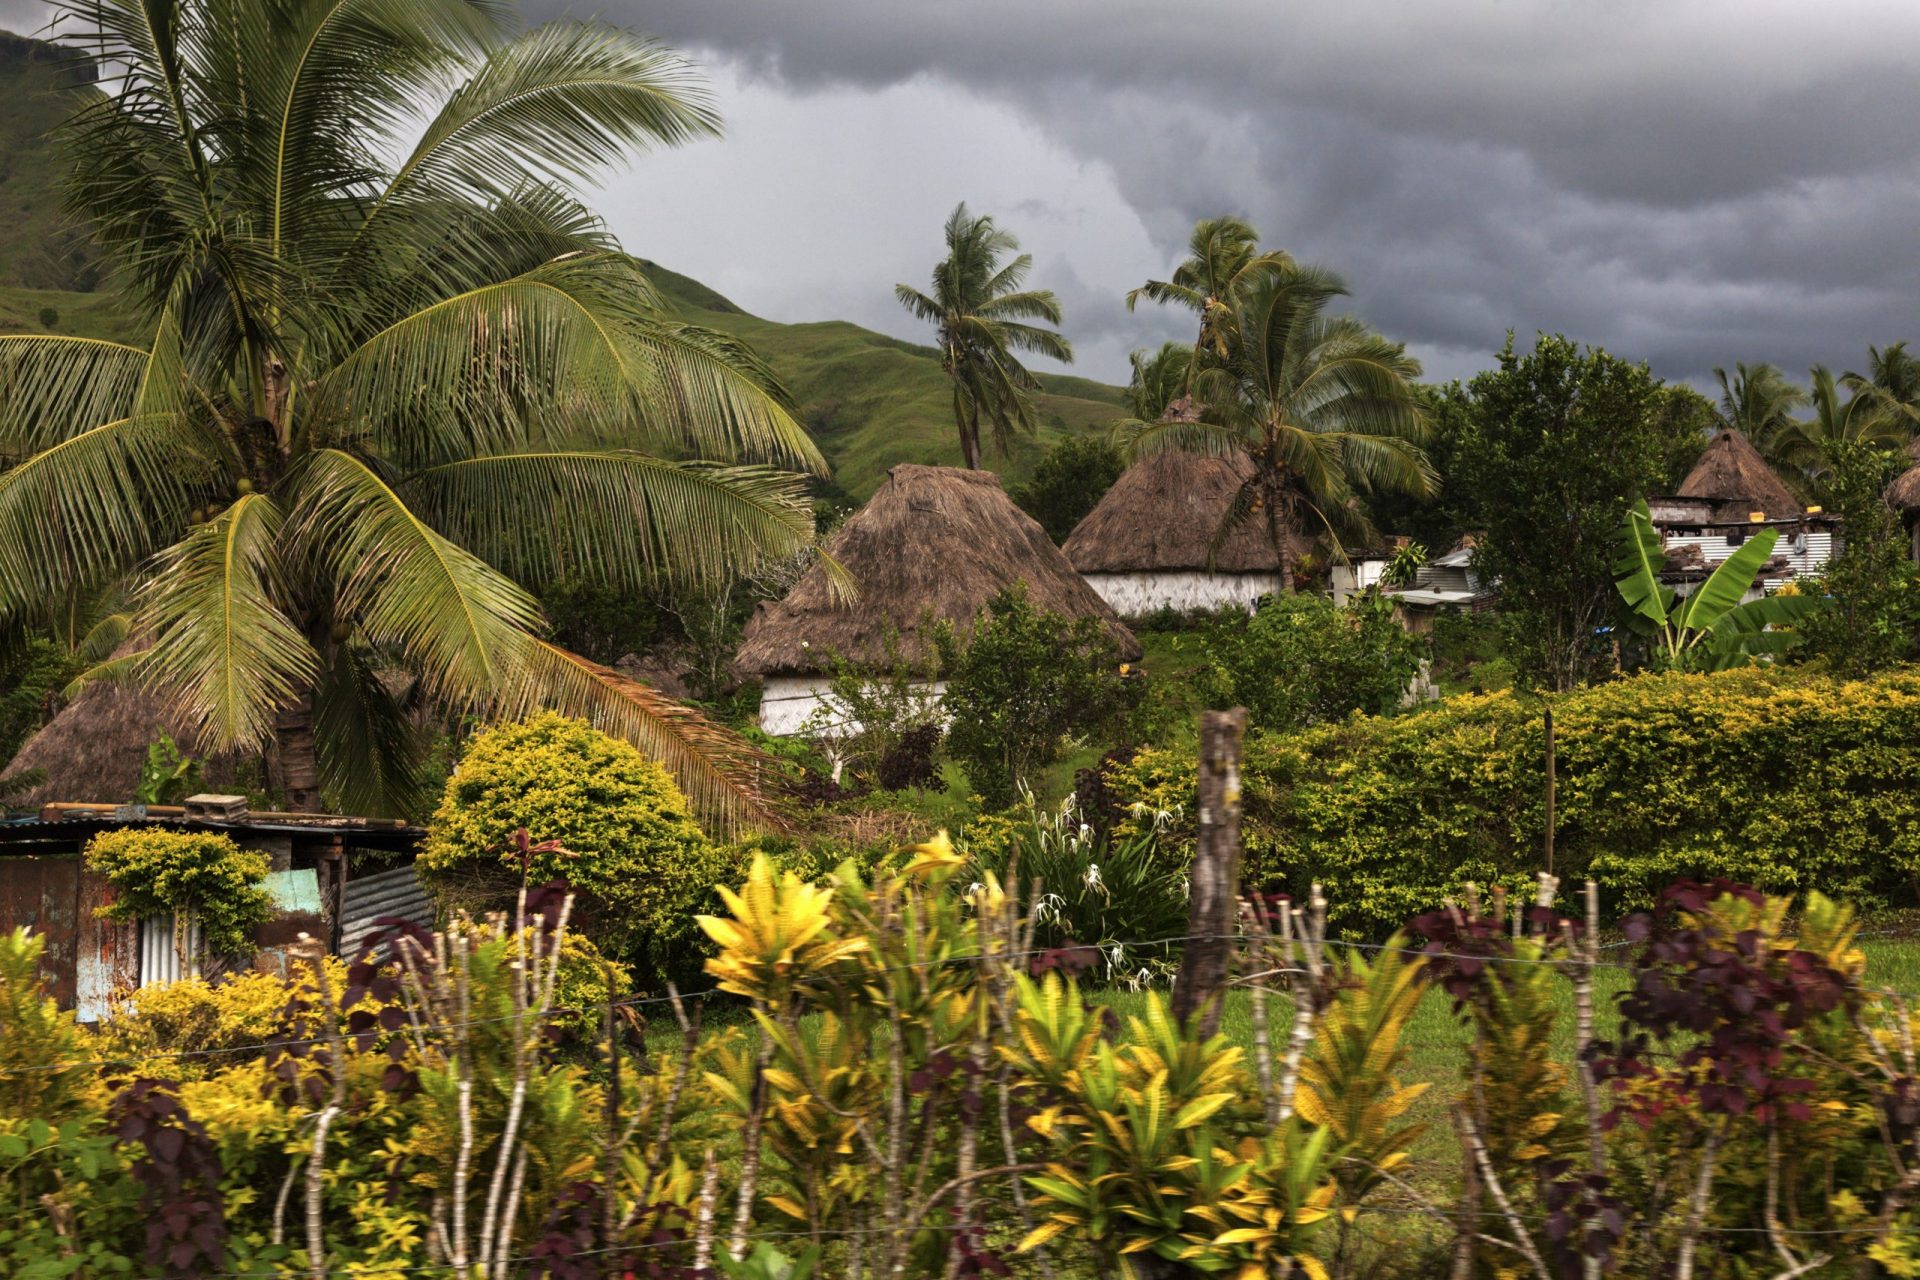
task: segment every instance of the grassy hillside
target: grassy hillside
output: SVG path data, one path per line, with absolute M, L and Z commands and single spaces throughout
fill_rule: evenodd
M 0 98 L 8 107 L 0 116 L 0 332 L 40 332 L 46 329 L 97 336 L 129 337 L 128 327 L 111 293 L 95 291 L 103 282 L 98 258 L 62 210 L 61 162 L 55 128 L 95 90 L 87 83 L 90 73 L 58 47 L 0 31 Z
M 900 462 L 960 464 L 960 451 L 953 424 L 949 387 L 933 348 L 897 340 L 840 320 L 788 325 L 752 316 L 706 286 L 655 264 L 649 271 L 658 288 L 690 321 L 736 334 L 749 343 L 769 361 L 801 406 L 807 422 L 835 470 L 835 482 L 855 498 L 865 498 L 879 484 L 887 467 Z M 1105 428 L 1121 412 L 1122 390 L 1083 378 L 1042 374 L 1043 393 L 1035 399 L 1041 426 L 1034 439 L 1018 441 L 1010 458 L 1002 459 L 989 452 L 985 462 L 1015 483 L 1024 478 L 1042 449 L 1062 436 Z
M 959 463 L 948 386 L 932 349 L 887 337 L 846 322 L 783 324 L 754 317 L 699 282 L 655 266 L 654 279 L 669 301 L 691 321 L 735 333 L 760 351 L 791 390 L 835 472 L 834 481 L 848 496 L 863 500 L 879 484 L 887 467 L 899 462 Z M 137 341 L 141 338 L 105 285 L 96 256 L 62 211 L 57 125 L 94 90 L 62 52 L 44 43 L 0 32 L 0 97 L 9 107 L 0 117 L 0 333 L 53 331 Z M 1020 442 L 1008 460 L 989 455 L 987 463 L 1016 482 L 1024 478 L 1043 447 L 1065 434 L 1103 428 L 1118 414 L 1121 391 L 1086 379 L 1045 375 L 1037 407 L 1042 426 L 1035 439 Z

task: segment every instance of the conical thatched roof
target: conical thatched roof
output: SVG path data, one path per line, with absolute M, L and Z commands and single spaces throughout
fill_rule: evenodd
M 1253 473 L 1253 463 L 1242 454 L 1230 459 L 1166 449 L 1134 463 L 1072 532 L 1061 550 L 1080 573 L 1129 573 L 1209 570 L 1208 549 L 1236 493 Z M 1234 530 L 1213 559 L 1211 570 L 1221 573 L 1277 573 L 1283 567 L 1260 522 L 1249 519 Z M 1295 559 L 1305 553 L 1304 541 L 1295 535 L 1292 540 Z
M 149 745 L 163 733 L 170 735 L 184 754 L 205 760 L 189 721 L 168 711 L 159 698 L 130 682 L 99 680 L 89 684 L 63 709 L 24 743 L 12 761 L 0 770 L 1 777 L 37 768 L 45 773 L 42 781 L 15 803 L 24 808 L 59 801 L 102 803 L 131 802 L 140 780 Z M 209 769 L 216 777 L 230 770 Z
M 1023 580 L 1035 607 L 1068 616 L 1101 618 L 1129 661 L 1140 655 L 1138 642 L 1100 598 L 1078 575 L 1038 524 L 1013 504 L 992 472 L 906 464 L 895 466 L 869 501 L 828 541 L 827 552 L 854 577 L 861 595 L 851 603 L 834 600 L 825 570 L 817 565 L 780 601 L 762 604 L 748 624 L 735 669 L 746 678 L 826 671 L 832 654 L 859 665 L 885 662 L 888 625 L 898 631 L 902 653 L 919 658 L 926 650 L 919 623 L 928 616 L 965 628 L 1001 589 Z
M 1885 499 L 1890 506 L 1904 513 L 1920 509 L 1920 465 L 1916 465 L 1903 472 L 1893 480 L 1886 490 Z
M 1746 513 L 1760 509 L 1771 519 L 1788 519 L 1804 514 L 1803 506 L 1740 431 L 1730 428 L 1718 432 L 1679 487 L 1678 496 L 1713 499 L 1725 504 L 1726 514 L 1745 520 Z

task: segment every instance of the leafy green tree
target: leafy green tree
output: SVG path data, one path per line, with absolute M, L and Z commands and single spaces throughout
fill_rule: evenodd
M 1889 450 L 1904 448 L 1912 439 L 1918 422 L 1897 408 L 1886 394 L 1852 374 L 1837 380 L 1829 368 L 1818 364 L 1810 370 L 1810 418 L 1787 421 L 1760 443 L 1771 461 L 1800 478 L 1805 489 L 1823 496 L 1837 459 L 1851 447 L 1858 446 Z
M 1635 503 L 1620 531 L 1616 587 L 1631 612 L 1635 626 L 1653 639 L 1656 665 L 1663 669 L 1724 669 L 1760 656 L 1783 652 L 1798 645 L 1804 637 L 1789 628 L 1816 612 L 1825 602 L 1807 595 L 1766 596 L 1743 602 L 1756 577 L 1771 556 L 1778 537 L 1777 529 L 1764 529 L 1748 539 L 1689 594 L 1682 598 L 1658 579 L 1665 560 L 1664 539 L 1654 526 L 1645 500 Z
M 1375 535 L 1361 501 L 1374 492 L 1432 495 L 1440 482 L 1421 446 L 1427 435 L 1425 407 L 1415 383 L 1421 368 L 1403 349 L 1351 317 L 1328 313 L 1330 304 L 1348 290 L 1334 273 L 1288 261 L 1244 273 L 1228 299 L 1234 336 L 1227 362 L 1198 370 L 1191 383 L 1198 418 L 1131 424 L 1127 437 L 1134 453 L 1170 446 L 1217 453 L 1241 451 L 1253 460 L 1254 471 L 1236 494 L 1215 537 L 1216 546 L 1246 521 L 1256 521 L 1283 564 L 1282 581 L 1289 580 L 1296 556 L 1294 535 L 1323 536 L 1335 547 Z
M 1657 411 L 1657 423 L 1660 430 L 1662 458 L 1660 487 L 1670 492 L 1676 489 L 1698 461 L 1719 423 L 1719 414 L 1713 402 L 1685 384 L 1668 384 L 1661 387 Z
M 1193 374 L 1206 365 L 1227 363 L 1238 346 L 1238 316 L 1231 300 L 1262 273 L 1294 262 L 1283 250 L 1259 251 L 1257 232 L 1245 221 L 1230 215 L 1198 221 L 1189 239 L 1189 255 L 1166 281 L 1150 281 L 1126 295 L 1129 312 L 1143 299 L 1192 311 L 1200 318 L 1197 340 L 1186 351 L 1186 367 L 1182 390 L 1189 390 Z M 1160 415 L 1156 413 L 1135 415 L 1146 421 Z
M 1808 403 L 1808 393 L 1789 379 L 1779 367 L 1762 361 L 1751 366 L 1738 362 L 1731 377 L 1723 367 L 1712 370 L 1722 392 L 1716 411 L 1720 424 L 1739 431 L 1751 441 L 1764 443 L 1791 426 L 1796 412 Z
M 1863 392 L 1878 400 L 1887 412 L 1920 426 L 1920 358 L 1907 353 L 1905 340 L 1883 347 L 1869 346 L 1868 374 L 1849 372 L 1842 376 L 1842 383 L 1858 393 Z
M 1018 252 L 1018 240 L 997 226 L 990 216 L 970 214 L 964 202 L 956 206 L 943 229 L 948 254 L 933 270 L 931 295 L 903 283 L 895 286 L 896 299 L 919 319 L 935 325 L 942 366 L 952 383 L 953 409 L 966 468 L 978 469 L 983 421 L 1003 455 L 1015 430 L 1029 433 L 1035 428 L 1031 395 L 1040 385 L 1014 354 L 1029 351 L 1065 362 L 1072 361 L 1071 343 L 1051 327 L 1061 324 L 1061 306 L 1052 291 L 1022 288 L 1032 265 L 1031 255 Z
M 1031 480 L 1012 494 L 1016 503 L 1039 523 L 1056 543 L 1061 543 L 1104 496 L 1125 469 L 1125 462 L 1118 448 L 1101 437 L 1089 436 L 1064 439 L 1049 449 L 1036 466 Z
M 560 21 L 521 30 L 505 8 L 459 0 L 293 0 L 257 7 L 198 0 L 71 0 L 62 36 L 114 72 L 72 125 L 71 210 L 91 223 L 149 337 L 140 346 L 51 334 L 0 336 L 0 454 L 21 460 L 0 474 L 0 617 L 123 578 L 135 588 L 143 650 L 116 662 L 180 704 L 211 750 L 274 747 L 290 804 L 307 808 L 324 793 L 363 811 L 393 807 L 383 780 L 413 776 L 390 759 L 409 741 L 382 672 L 401 667 L 442 707 L 502 714 L 546 703 L 598 718 L 665 761 L 708 812 L 738 818 L 761 802 L 738 742 L 669 700 L 552 644 L 528 584 L 573 577 L 639 592 L 662 580 L 719 578 L 751 556 L 808 545 L 813 525 L 801 480 L 776 466 L 820 471 L 822 462 L 762 364 L 730 337 L 684 325 L 659 304 L 643 270 L 567 190 L 635 148 L 712 136 L 718 121 L 690 63 L 647 39 L 596 24 Z
M 1375 528 L 1383 535 L 1408 536 L 1435 554 L 1445 554 L 1475 527 L 1468 496 L 1451 480 L 1454 454 L 1472 408 L 1471 398 L 1458 380 L 1438 385 L 1423 384 L 1417 388 L 1423 402 L 1428 434 L 1422 447 L 1440 483 L 1435 489 L 1419 495 L 1400 491 L 1377 491 L 1368 495 L 1365 505 Z
M 1422 644 L 1395 621 L 1388 603 L 1370 592 L 1345 608 L 1320 595 L 1292 595 L 1271 600 L 1243 624 L 1227 622 L 1207 635 L 1207 652 L 1225 687 L 1223 692 L 1249 710 L 1251 725 L 1277 733 L 1342 719 L 1356 711 L 1379 715 L 1395 709 L 1419 669 Z
M 1096 617 L 1067 618 L 1033 607 L 1021 582 L 993 598 L 964 639 L 949 627 L 934 632 L 940 673 L 947 682 L 942 704 L 949 717 L 948 753 L 962 764 L 975 791 L 994 809 L 1011 804 L 1020 785 L 1033 783 L 1038 772 L 1058 759 L 1066 736 L 1098 730 L 1129 709 L 1136 687 L 1120 674 L 1118 646 Z
M 1920 569 L 1910 558 L 1908 540 L 1900 518 L 1883 497 L 1887 483 L 1905 462 L 1904 456 L 1865 445 L 1849 445 L 1836 451 L 1827 486 L 1829 509 L 1841 522 L 1841 546 L 1820 577 L 1801 585 L 1806 593 L 1828 597 L 1832 606 L 1799 626 L 1807 641 L 1801 653 L 1808 658 L 1823 658 L 1844 675 L 1861 676 L 1920 658 Z
M 1540 334 L 1531 352 L 1516 352 L 1511 334 L 1496 367 L 1470 381 L 1471 410 L 1455 449 L 1451 483 L 1467 496 L 1480 536 L 1474 556 L 1477 572 L 1499 582 L 1500 607 L 1511 653 L 1525 683 L 1564 691 L 1592 676 L 1607 658 L 1598 631 L 1618 608 L 1613 569 L 1620 508 L 1644 495 L 1662 479 L 1661 390 L 1648 369 L 1556 335 Z

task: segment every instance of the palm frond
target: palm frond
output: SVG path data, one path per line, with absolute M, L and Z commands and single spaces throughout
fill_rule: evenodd
M 134 629 L 152 638 L 143 675 L 200 730 L 203 740 L 219 749 L 261 746 L 271 738 L 276 712 L 311 683 L 319 663 L 301 628 L 286 615 L 281 560 L 282 513 L 266 495 L 248 494 L 163 554 L 141 595 Z
M 813 511 L 801 477 L 768 469 L 670 461 L 630 450 L 533 452 L 483 456 L 425 469 L 405 485 L 423 517 L 457 543 L 521 582 L 539 583 L 574 576 L 637 593 L 665 581 L 716 583 L 768 559 L 792 555 L 813 545 Z
M 603 731 L 629 740 L 671 772 L 696 809 L 711 824 L 726 834 L 747 827 L 780 829 L 789 824 L 778 803 L 778 770 L 746 741 L 687 706 L 648 686 L 547 642 L 538 641 L 517 678 L 503 690 L 500 706 L 505 715 L 522 715 L 539 706 L 588 720 Z
M 680 54 L 633 33 L 591 24 L 553 21 L 496 48 L 436 114 L 368 217 L 371 222 L 393 201 L 441 191 L 486 200 L 521 187 L 530 174 L 562 183 L 587 177 L 641 146 L 678 144 L 718 134 L 720 120 L 692 64 Z
M 133 346 L 96 339 L 53 334 L 0 336 L 0 463 L 10 454 L 36 451 L 92 427 L 128 416 L 149 364 L 149 353 Z
M 343 812 L 373 816 L 420 817 L 430 801 L 422 786 L 421 766 L 425 747 L 424 736 L 407 708 L 386 683 L 374 654 L 362 644 L 341 644 L 321 672 L 313 694 L 314 735 L 317 765 L 324 793 Z
M 298 479 L 292 529 L 304 551 L 326 567 L 337 592 L 335 618 L 351 624 L 369 643 L 401 653 L 421 672 L 428 690 L 437 699 L 461 707 L 489 703 L 526 659 L 532 631 L 542 625 L 538 604 L 524 589 L 437 532 L 401 500 L 387 482 L 360 459 L 334 449 L 316 452 Z
M 197 480 L 189 441 L 183 441 L 180 419 L 170 414 L 149 414 L 110 421 L 68 437 L 0 473 L 0 567 L 0 614 L 37 604 L 78 584 L 95 582 L 154 551 L 170 528 L 178 529 Z

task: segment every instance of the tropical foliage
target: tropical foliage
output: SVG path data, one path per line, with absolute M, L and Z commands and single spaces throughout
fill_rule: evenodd
M 1146 296 L 1190 303 L 1203 312 L 1203 333 L 1187 383 L 1193 412 L 1126 424 L 1123 433 L 1135 455 L 1166 446 L 1249 456 L 1255 469 L 1237 493 L 1213 539 L 1216 549 L 1234 529 L 1253 522 L 1289 569 L 1298 559 L 1297 538 L 1325 538 L 1334 551 L 1374 533 L 1360 500 L 1377 491 L 1430 495 L 1439 481 L 1420 445 L 1426 437 L 1426 408 L 1414 385 L 1421 366 L 1401 347 L 1329 307 L 1348 291 L 1337 275 L 1278 254 L 1251 255 L 1251 243 L 1210 233 L 1204 240 L 1225 256 L 1209 266 L 1189 262 L 1166 287 L 1148 285 Z
M 1324 596 L 1303 594 L 1269 600 L 1249 618 L 1224 620 L 1206 633 L 1206 650 L 1225 704 L 1246 706 L 1252 725 L 1275 733 L 1340 720 L 1357 711 L 1379 716 L 1399 707 L 1420 669 L 1423 645 L 1394 619 L 1390 602 L 1376 595 L 1361 596 L 1343 608 Z
M 1620 532 L 1617 586 L 1637 625 L 1651 636 L 1658 666 L 1673 668 L 1696 666 L 1717 670 L 1793 648 L 1804 638 L 1788 628 L 1817 612 L 1825 603 L 1819 596 L 1778 594 L 1744 599 L 1754 588 L 1755 578 L 1769 561 L 1778 538 L 1777 529 L 1762 529 L 1747 539 L 1683 598 L 1659 579 L 1666 561 L 1663 543 L 1644 500 L 1633 506 Z
M 165 692 L 216 750 L 276 746 L 289 801 L 308 807 L 323 793 L 362 812 L 406 802 L 405 721 L 383 672 L 403 670 L 441 707 L 511 712 L 546 703 L 597 717 L 667 761 L 703 806 L 729 820 L 756 808 L 750 773 L 726 736 L 647 689 L 551 645 L 528 584 L 571 575 L 635 590 L 660 580 L 713 578 L 760 554 L 809 544 L 812 515 L 792 469 L 819 471 L 822 462 L 764 368 L 732 338 L 683 325 L 660 307 L 643 271 L 568 190 L 635 149 L 712 135 L 718 119 L 688 63 L 648 39 L 596 24 L 560 21 L 520 30 L 506 11 L 458 0 L 231 9 L 207 0 L 75 0 L 62 34 L 111 71 L 105 92 L 73 122 L 71 209 L 92 224 L 149 336 L 137 346 L 45 333 L 0 337 L 7 409 L 0 417 L 0 515 L 0 616 L 124 583 L 134 596 L 140 649 L 112 666 Z
M 707 901 L 711 885 L 726 874 L 725 854 L 706 840 L 671 777 L 631 745 L 554 713 L 540 713 L 526 720 L 490 728 L 468 743 L 429 826 L 417 865 L 442 898 L 479 914 L 510 908 L 522 886 L 565 877 L 575 889 L 577 925 L 607 951 L 651 980 L 694 977 L 700 960 L 692 917 Z
M 1052 327 L 1061 324 L 1061 308 L 1052 291 L 1024 288 L 1032 263 L 1031 255 L 1018 252 L 1018 240 L 985 215 L 973 215 L 963 202 L 955 207 L 944 228 L 947 256 L 933 268 L 930 294 L 903 283 L 895 286 L 896 299 L 919 320 L 935 325 L 942 366 L 951 382 L 954 418 L 966 468 L 980 467 L 982 425 L 1004 455 L 1015 431 L 1030 432 L 1035 428 L 1031 395 L 1039 385 L 1015 353 L 1030 352 L 1068 363 L 1072 358 L 1072 345 Z
M 1735 878 L 1780 893 L 1823 887 L 1865 905 L 1904 904 L 1920 862 L 1920 803 L 1912 798 L 1912 762 L 1920 748 L 1920 676 L 1903 668 L 1855 681 L 1779 667 L 1748 667 L 1720 673 L 1644 675 L 1552 697 L 1557 772 L 1555 866 L 1564 875 L 1591 875 L 1603 885 L 1608 912 L 1648 907 L 1662 886 L 1681 876 Z M 1282 736 L 1252 735 L 1243 775 L 1248 883 L 1303 895 L 1314 880 L 1342 886 L 1331 905 L 1332 928 L 1349 936 L 1377 938 L 1468 883 L 1523 891 L 1544 854 L 1546 762 L 1542 703 L 1534 697 L 1503 693 L 1455 696 L 1408 714 L 1350 721 Z M 1186 750 L 1152 749 L 1104 769 L 1118 805 L 1192 814 L 1195 766 Z
M 272 916 L 272 899 L 261 886 L 271 868 L 266 853 L 240 848 L 225 834 L 164 830 L 135 827 L 101 833 L 88 842 L 84 855 L 87 866 L 113 887 L 116 896 L 103 913 L 109 919 L 133 921 L 156 915 L 177 915 L 183 927 L 189 919 L 199 925 L 209 949 L 220 955 L 246 954 L 252 927 Z

